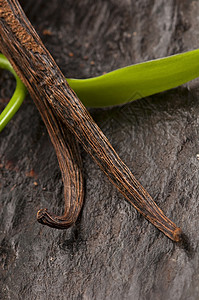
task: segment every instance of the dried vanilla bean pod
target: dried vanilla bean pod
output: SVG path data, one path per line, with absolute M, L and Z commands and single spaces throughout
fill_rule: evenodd
M 171 239 L 178 242 L 181 238 L 181 229 L 165 216 L 161 210 L 154 202 L 151 197 L 136 179 L 128 168 L 121 160 L 102 132 L 74 93 L 67 84 L 64 77 L 51 56 L 42 43 L 40 39 L 23 12 L 17 0 L 0 0 L 0 31 L 1 35 L 0 39 L 1 43 L 2 51 L 8 58 L 19 76 L 27 87 L 31 95 L 37 106 L 42 102 L 48 103 L 50 108 L 76 136 L 82 144 L 84 148 L 94 159 L 109 178 L 111 182 L 115 185 L 132 205 L 147 219 Z
M 80 212 L 83 203 L 84 193 L 83 184 L 82 167 L 82 163 L 80 154 L 79 145 L 75 137 L 57 117 L 49 107 L 44 105 L 44 102 L 39 102 L 37 106 L 42 116 L 49 133 L 50 137 L 55 149 L 59 164 L 61 170 L 64 187 L 65 209 L 63 216 L 57 216 L 46 209 L 42 209 L 38 211 L 37 216 L 38 221 L 41 223 L 55 228 L 62 229 L 68 228 L 75 223 Z
M 47 209 L 42 209 L 38 211 L 37 216 L 37 220 L 41 223 L 49 226 L 54 228 L 63 229 L 69 228 L 70 226 L 74 224 L 78 217 L 83 203 L 84 194 L 83 179 L 82 164 L 80 152 L 79 145 L 75 137 L 67 128 L 59 118 L 54 114 L 52 109 L 49 108 L 49 102 L 38 102 L 37 107 L 41 114 L 55 149 L 59 164 L 62 175 L 64 190 L 65 205 L 64 214 L 60 216 L 55 215 L 54 213 L 49 213 Z

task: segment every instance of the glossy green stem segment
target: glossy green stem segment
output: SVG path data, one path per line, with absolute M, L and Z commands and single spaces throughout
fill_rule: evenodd
M 26 87 L 24 85 L 16 74 L 8 60 L 6 59 L 4 55 L 0 54 L 0 67 L 9 71 L 15 76 L 16 82 L 16 87 L 14 93 L 5 109 L 3 111 L 0 116 L 0 133 L 3 129 L 12 118 L 18 110 L 22 103 L 25 98 L 27 91 Z
M 122 104 L 174 88 L 191 80 L 199 76 L 199 49 L 167 57 L 125 67 L 94 78 L 84 79 L 66 79 L 71 87 L 76 93 L 85 106 L 92 107 L 100 107 L 118 105 Z M 17 82 L 15 91 L 9 103 L 1 114 L 0 117 L 0 131 L 3 129 L 19 108 L 25 97 L 27 90 L 16 74 L 7 59 L 0 53 L 0 67 L 4 68 L 12 72 L 15 77 Z
M 199 49 L 163 58 L 145 62 L 119 69 L 101 76 L 89 79 L 69 79 L 67 80 L 71 88 L 75 90 L 78 96 L 85 106 L 94 107 L 109 106 L 122 104 L 158 93 L 181 85 L 199 76 Z

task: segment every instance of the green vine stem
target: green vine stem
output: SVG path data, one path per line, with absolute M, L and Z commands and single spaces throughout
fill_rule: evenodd
M 0 67 L 9 71 L 13 74 L 16 80 L 16 87 L 13 95 L 10 100 L 8 104 L 3 111 L 0 116 L 0 133 L 3 129 L 12 118 L 18 110 L 23 102 L 25 98 L 27 91 L 26 87 L 24 85 L 15 72 L 12 67 L 8 60 L 6 59 L 4 55 L 0 54 Z
M 92 107 L 100 107 L 118 105 L 122 104 L 145 97 L 176 87 L 189 81 L 199 76 L 199 49 L 159 59 L 149 61 L 118 69 L 109 73 L 97 77 L 86 79 L 66 79 L 71 87 L 77 94 L 85 106 Z M 0 67 L 8 70 L 12 72 L 16 79 L 16 89 L 9 103 L 1 114 L 0 117 L 0 132 L 14 115 L 21 105 L 26 95 L 26 89 L 25 87 L 16 74 L 5 56 L 0 53 Z

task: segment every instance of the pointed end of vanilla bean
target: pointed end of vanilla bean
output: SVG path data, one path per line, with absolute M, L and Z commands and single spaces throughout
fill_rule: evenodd
M 181 229 L 182 228 L 177 227 L 174 223 L 175 226 L 176 227 L 172 228 L 172 231 L 170 227 L 169 229 L 166 227 L 162 228 L 158 227 L 158 229 L 159 229 L 168 237 L 173 241 L 177 243 L 181 243 L 183 239 L 184 234 L 183 233 Z
M 68 218 L 64 216 L 57 216 L 53 214 L 48 212 L 47 209 L 40 209 L 37 213 L 37 221 L 42 224 L 53 228 L 60 229 L 66 229 L 73 225 L 74 223 L 74 221 L 70 218 Z
M 183 233 L 181 229 L 181 228 L 178 227 L 174 230 L 173 235 L 173 240 L 176 242 L 181 242 L 183 238 Z
M 150 222 L 153 224 L 169 238 L 173 241 L 178 243 L 182 242 L 184 234 L 183 233 L 181 229 L 182 228 L 177 227 L 175 223 L 174 223 L 166 217 L 165 216 L 163 220 L 161 217 L 158 221 L 158 225 L 153 219 L 153 222 Z M 166 223 L 165 221 L 166 219 Z
M 48 213 L 47 209 L 40 209 L 37 213 L 37 221 L 42 224 L 45 225 L 51 226 L 52 228 L 52 223 L 54 222 L 52 222 L 54 218 L 53 219 L 49 213 Z

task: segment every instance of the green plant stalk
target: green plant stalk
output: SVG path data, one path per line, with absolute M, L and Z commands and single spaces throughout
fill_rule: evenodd
M 18 110 L 23 102 L 25 98 L 27 91 L 26 87 L 24 85 L 19 78 L 13 69 L 11 65 L 4 55 L 0 54 L 0 67 L 9 71 L 13 74 L 16 80 L 16 87 L 14 93 L 5 109 L 3 111 L 0 116 L 0 133 L 3 129 L 12 118 Z
M 68 82 L 72 89 L 74 89 L 85 106 L 94 107 L 109 106 L 122 104 L 158 93 L 181 85 L 199 76 L 199 49 L 159 59 L 148 61 L 119 69 L 98 77 L 87 79 L 67 79 Z
M 100 107 L 118 105 L 122 104 L 145 97 L 179 86 L 199 76 L 199 49 L 159 59 L 149 61 L 118 69 L 109 73 L 97 77 L 86 79 L 66 79 L 71 87 L 77 94 L 85 106 L 92 107 Z M 7 59 L 0 53 L 0 67 L 4 68 L 12 72 L 16 79 L 16 89 L 9 103 L 1 114 L 0 117 L 0 131 L 3 129 L 19 108 L 25 97 L 26 91 L 25 87 L 16 74 Z

